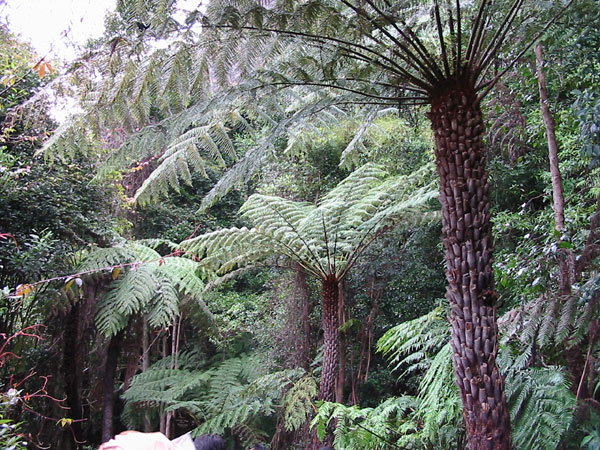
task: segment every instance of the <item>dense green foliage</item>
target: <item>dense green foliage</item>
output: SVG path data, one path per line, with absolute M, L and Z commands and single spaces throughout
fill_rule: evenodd
M 260 442 L 272 449 L 312 449 L 314 434 L 339 449 L 465 449 L 466 430 L 452 363 L 440 221 L 433 164 L 433 138 L 423 106 L 399 107 L 405 86 L 380 71 L 394 50 L 374 56 L 372 61 L 352 60 L 338 47 L 265 30 L 287 20 L 298 34 L 318 31 L 378 51 L 384 24 L 344 17 L 342 3 L 324 1 L 267 3 L 211 1 L 207 10 L 177 11 L 181 4 L 166 0 L 122 0 L 106 22 L 106 36 L 88 44 L 87 53 L 62 74 L 42 73 L 35 52 L 0 25 L 0 414 L 0 447 L 48 446 L 65 450 L 97 447 L 106 436 L 127 429 L 163 432 L 172 438 L 188 431 L 223 434 L 230 449 L 248 448 Z M 505 379 L 515 449 L 592 449 L 600 447 L 600 167 L 600 3 L 587 0 L 574 3 L 542 39 L 551 111 L 555 121 L 565 201 L 565 230 L 556 232 L 547 142 L 533 54 L 525 51 L 510 68 L 515 41 L 508 39 L 494 60 L 495 70 L 508 72 L 483 103 L 494 228 L 496 288 L 498 292 L 499 364 Z M 338 403 L 317 401 L 323 356 L 321 281 L 331 274 L 340 277 Z M 51 77 L 78 92 L 85 112 L 57 128 L 42 95 Z M 438 36 L 429 34 L 437 9 L 417 9 L 426 2 L 398 2 L 397 16 L 409 11 L 428 51 L 439 48 Z M 522 17 L 548 16 L 553 4 L 526 2 Z M 393 87 L 384 108 L 356 100 L 357 88 L 378 100 Z M 568 293 L 561 287 L 560 269 L 565 263 L 571 277 Z M 505 17 L 496 12 L 488 17 L 490 28 Z M 524 26 L 522 37 L 535 32 Z

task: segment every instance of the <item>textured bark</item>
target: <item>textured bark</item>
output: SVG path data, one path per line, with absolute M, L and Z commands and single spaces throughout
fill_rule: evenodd
M 338 359 L 339 331 L 338 311 L 339 287 L 339 282 L 333 275 L 329 275 L 323 282 L 322 291 L 323 295 L 322 316 L 322 325 L 324 333 L 324 346 L 321 379 L 320 382 L 319 399 L 332 402 L 335 401 L 335 389 Z
M 74 448 L 80 448 L 79 442 L 83 442 L 81 422 L 82 417 L 81 398 L 80 394 L 81 390 L 81 372 L 83 365 L 79 351 L 80 345 L 75 345 L 79 342 L 79 329 L 81 302 L 76 302 L 71 309 L 65 321 L 64 335 L 63 364 L 62 370 L 64 375 L 65 384 L 66 402 L 69 409 L 69 417 L 75 420 L 71 427 L 71 431 L 74 442 Z
M 142 372 L 146 372 L 150 366 L 150 348 L 149 331 L 147 315 L 144 315 L 142 322 Z M 147 410 L 144 414 L 144 432 L 149 432 L 153 431 L 152 426 L 150 414 Z
M 346 356 L 347 346 L 345 333 L 341 333 L 339 336 L 339 356 L 338 373 L 336 383 L 336 388 L 335 401 L 338 403 L 344 403 L 345 374 L 346 364 Z M 346 319 L 345 316 L 345 303 L 343 282 L 338 283 L 338 324 L 344 324 Z
M 469 450 L 490 449 L 509 449 L 511 444 L 510 421 L 504 390 L 504 380 L 499 371 L 496 361 L 498 344 L 496 317 L 496 305 L 497 295 L 494 289 L 492 265 L 492 244 L 488 174 L 485 168 L 485 157 L 482 135 L 484 129 L 481 111 L 473 87 L 455 84 L 431 95 L 432 107 L 429 115 L 435 136 L 437 169 L 440 179 L 440 200 L 442 207 L 443 237 L 446 259 L 447 295 L 451 308 L 450 317 L 454 367 L 456 380 L 464 407 L 464 416 L 468 437 Z

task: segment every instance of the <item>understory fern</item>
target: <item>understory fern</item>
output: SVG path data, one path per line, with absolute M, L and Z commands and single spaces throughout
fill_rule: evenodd
M 378 342 L 378 350 L 385 354 L 394 370 L 401 372 L 402 376 L 422 374 L 418 395 L 414 397 L 407 396 L 390 399 L 376 408 L 347 407 L 333 403 L 326 403 L 321 406 L 313 423 L 319 432 L 325 434 L 325 428 L 333 419 L 337 420 L 334 445 L 338 448 L 362 450 L 384 448 L 433 448 L 437 449 L 460 448 L 464 445 L 464 430 L 462 424 L 462 406 L 454 379 L 449 340 L 449 326 L 443 314 L 443 308 L 439 307 L 425 315 L 390 329 Z M 527 367 L 526 361 L 517 350 L 518 346 L 503 345 L 499 353 L 499 363 L 506 379 L 506 388 L 513 429 L 513 437 L 515 448 L 527 450 L 557 448 L 574 418 L 576 402 L 564 373 L 557 367 Z M 387 414 L 386 406 L 394 406 L 398 403 L 406 407 L 396 414 Z
M 336 425 L 334 436 L 334 447 L 349 450 L 364 450 L 368 449 L 379 450 L 398 448 L 420 448 L 415 433 L 419 427 L 411 417 L 417 407 L 416 398 L 408 396 L 390 398 L 375 408 L 360 408 L 356 406 L 345 406 L 340 404 L 326 402 L 321 405 L 312 423 L 316 428 L 318 436 L 322 439 L 326 436 L 327 427 L 335 421 Z
M 280 407 L 280 401 L 287 389 L 304 374 L 301 369 L 287 370 L 274 373 L 267 373 L 264 361 L 259 355 L 245 355 L 228 359 L 204 370 L 193 369 L 188 367 L 177 369 L 165 368 L 165 364 L 159 361 L 144 373 L 134 376 L 130 388 L 122 395 L 126 403 L 124 419 L 129 427 L 135 427 L 141 425 L 133 411 L 142 405 L 146 408 L 164 412 L 173 411 L 185 412 L 194 419 L 198 426 L 193 434 L 215 433 L 222 434 L 228 429 L 248 446 L 257 436 L 262 436 L 260 428 L 254 423 L 259 419 L 275 415 Z
M 284 407 L 284 425 L 287 431 L 299 430 L 314 414 L 316 410 L 313 399 L 317 398 L 318 390 L 318 386 L 314 377 L 310 376 L 304 376 L 289 389 L 283 398 L 282 403 Z
M 514 310 L 500 320 L 506 330 L 504 340 L 518 340 L 524 343 L 532 343 L 539 348 L 554 344 L 562 347 L 566 344 L 570 347 L 575 346 L 585 341 L 588 337 L 591 321 L 600 319 L 595 299 L 600 291 L 600 274 L 593 274 L 591 278 L 581 287 L 568 296 L 554 295 L 543 295 L 531 301 L 518 310 Z M 531 351 L 530 347 L 526 351 Z

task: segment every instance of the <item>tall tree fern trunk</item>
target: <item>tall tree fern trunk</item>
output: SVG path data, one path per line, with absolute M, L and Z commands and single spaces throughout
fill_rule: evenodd
M 464 407 L 464 415 L 470 450 L 489 449 L 509 449 L 511 442 L 509 413 L 504 392 L 504 381 L 496 362 L 498 343 L 495 313 L 497 295 L 494 288 L 492 265 L 492 242 L 488 174 L 485 167 L 485 157 L 482 136 L 484 128 L 480 107 L 473 86 L 453 82 L 431 96 L 432 107 L 429 115 L 435 136 L 437 169 L 440 177 L 440 201 L 442 206 L 443 234 L 447 268 L 446 275 L 448 280 L 447 295 L 451 307 L 452 347 L 456 380 Z
M 335 401 L 335 392 L 338 358 L 339 336 L 338 303 L 339 299 L 339 282 L 334 275 L 329 275 L 323 282 L 322 291 L 323 295 L 322 316 L 322 325 L 324 332 L 324 346 L 322 368 L 319 393 L 319 399 L 332 402 Z

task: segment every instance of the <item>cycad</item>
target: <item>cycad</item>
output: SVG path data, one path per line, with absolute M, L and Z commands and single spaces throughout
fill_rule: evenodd
M 389 177 L 383 168 L 369 163 L 354 172 L 320 200 L 317 205 L 257 194 L 252 195 L 241 208 L 242 215 L 254 224 L 254 228 L 235 228 L 216 231 L 181 243 L 181 248 L 201 259 L 203 266 L 223 276 L 233 271 L 263 263 L 270 259 L 283 256 L 298 264 L 307 272 L 322 281 L 322 324 L 324 332 L 324 352 L 319 395 L 321 399 L 332 401 L 334 397 L 335 379 L 338 351 L 338 292 L 340 283 L 365 248 L 388 227 L 396 223 L 422 217 L 422 211 L 430 199 L 436 196 L 435 185 L 430 181 L 431 169 L 426 167 L 409 176 Z

